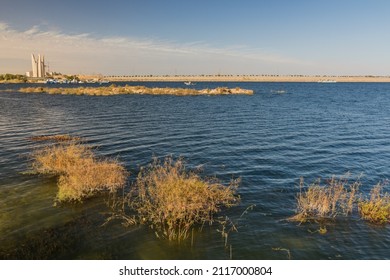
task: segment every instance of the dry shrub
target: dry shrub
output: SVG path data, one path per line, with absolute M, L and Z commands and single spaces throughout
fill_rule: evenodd
M 224 207 L 230 207 L 239 203 L 239 198 L 235 195 L 238 181 L 233 181 L 227 186 L 223 185 L 215 179 L 203 179 L 197 174 L 193 172 L 187 172 L 181 159 L 174 161 L 168 157 L 163 163 L 155 159 L 149 167 L 140 171 L 134 186 L 134 190 L 136 194 L 130 202 L 131 207 L 136 211 L 139 222 L 149 224 L 155 231 L 158 236 L 162 236 L 170 240 L 185 240 L 189 235 L 190 229 L 196 224 L 212 223 L 214 214 L 218 213 Z
M 80 201 L 97 193 L 97 192 L 107 190 L 112 192 L 124 186 L 127 178 L 127 172 L 123 166 L 116 160 L 110 159 L 100 159 L 95 156 L 91 148 L 76 141 L 72 141 L 67 143 L 62 142 L 46 146 L 36 151 L 32 155 L 32 166 L 33 170 L 39 173 L 59 176 L 58 184 L 59 190 L 57 196 L 58 201 Z
M 390 195 L 387 193 L 383 193 L 383 185 L 378 184 L 370 191 L 370 197 L 366 199 L 361 200 L 358 205 L 359 209 L 359 213 L 362 219 L 366 220 L 373 223 L 384 224 L 390 222 Z
M 356 194 L 360 184 L 359 180 L 348 185 L 347 179 L 343 178 L 339 179 L 332 177 L 325 186 L 321 186 L 319 182 L 311 185 L 305 190 L 303 190 L 303 180 L 301 180 L 300 191 L 299 195 L 297 197 L 297 204 L 296 215 L 290 218 L 290 220 L 305 222 L 309 220 L 325 218 L 334 218 L 337 216 L 347 216 L 352 212 L 354 204 L 356 200 Z

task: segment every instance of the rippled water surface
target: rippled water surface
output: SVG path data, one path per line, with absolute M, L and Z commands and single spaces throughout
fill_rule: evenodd
M 390 225 L 375 226 L 360 220 L 356 213 L 349 217 L 326 222 L 327 234 L 318 234 L 319 223 L 299 225 L 285 220 L 295 213 L 295 197 L 299 190 L 300 176 L 310 183 L 317 179 L 343 175 L 349 171 L 355 178 L 363 172 L 361 192 L 366 192 L 375 184 L 387 179 L 390 173 L 390 84 L 374 83 L 346 83 L 328 84 L 306 83 L 199 83 L 194 87 L 201 88 L 223 86 L 249 88 L 255 91 L 254 96 L 167 96 L 129 95 L 98 97 L 37 94 L 22 94 L 12 90 L 22 85 L 0 85 L 0 89 L 12 89 L 0 95 L 0 258 L 93 259 L 230 259 L 287 259 L 289 252 L 292 259 L 390 259 Z M 28 166 L 28 155 L 38 144 L 27 139 L 32 136 L 58 133 L 82 136 L 88 143 L 98 147 L 97 154 L 118 157 L 134 175 L 155 156 L 162 157 L 169 155 L 184 157 L 190 168 L 202 166 L 204 175 L 217 177 L 226 182 L 233 178 L 241 177 L 239 192 L 243 203 L 225 213 L 238 227 L 238 232 L 230 232 L 226 248 L 218 226 L 205 226 L 202 232 L 194 232 L 192 245 L 188 243 L 178 245 L 157 238 L 150 229 L 140 226 L 126 228 L 115 222 L 102 227 L 108 210 L 100 196 L 80 204 L 53 206 L 57 183 L 54 178 L 22 174 Z M 183 87 L 183 83 L 144 83 L 148 86 Z M 245 209 L 252 205 L 254 209 L 241 216 Z

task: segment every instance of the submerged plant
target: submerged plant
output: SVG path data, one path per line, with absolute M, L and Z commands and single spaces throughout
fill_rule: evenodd
M 85 145 L 77 141 L 71 141 L 67 142 L 59 142 L 45 146 L 35 151 L 32 155 L 32 168 L 36 173 L 53 175 L 58 176 L 58 190 L 57 197 L 58 201 L 80 201 L 85 198 L 92 196 L 98 192 L 107 190 L 112 192 L 124 186 L 127 179 L 127 172 L 123 166 L 115 159 L 100 159 L 94 153 L 91 147 Z
M 230 207 L 239 203 L 239 198 L 235 195 L 238 184 L 237 180 L 233 181 L 227 186 L 225 186 L 215 179 L 203 179 L 196 173 L 187 171 L 182 160 L 173 161 L 172 158 L 167 158 L 163 163 L 155 159 L 148 168 L 141 169 L 135 182 L 133 191 L 136 193 L 129 200 L 129 204 L 137 214 L 137 219 L 139 223 L 147 224 L 156 231 L 157 236 L 164 237 L 170 240 L 183 240 L 189 237 L 190 229 L 196 224 L 212 223 L 214 220 L 214 214 L 220 212 L 223 207 Z
M 387 193 L 383 193 L 383 184 L 378 184 L 374 187 L 373 187 L 370 193 L 370 197 L 360 201 L 358 206 L 360 215 L 362 219 L 366 220 L 373 223 L 384 224 L 390 222 L 390 195 Z

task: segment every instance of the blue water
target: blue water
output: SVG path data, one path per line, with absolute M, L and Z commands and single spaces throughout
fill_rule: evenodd
M 12 89 L 0 95 L 0 258 L 94 259 L 230 259 L 288 259 L 288 251 L 292 259 L 390 259 L 390 225 L 375 226 L 359 219 L 356 213 L 349 217 L 326 222 L 327 234 L 316 233 L 320 225 L 315 222 L 301 225 L 285 220 L 295 213 L 295 197 L 299 191 L 300 176 L 309 184 L 320 178 L 326 179 L 332 176 L 342 176 L 350 171 L 352 180 L 363 173 L 361 191 L 366 194 L 372 186 L 389 178 L 390 170 L 390 83 L 344 83 L 328 84 L 306 83 L 197 83 L 196 88 L 213 88 L 218 86 L 241 87 L 255 90 L 254 96 L 168 96 L 128 95 L 100 97 L 17 93 L 14 89 L 24 85 L 0 85 L 0 89 Z M 219 225 L 205 226 L 201 232 L 195 231 L 192 244 L 187 243 L 179 245 L 156 238 L 152 230 L 142 226 L 124 227 L 116 222 L 102 226 L 108 211 L 103 199 L 99 197 L 80 204 L 53 206 L 56 189 L 56 179 L 22 174 L 28 167 L 28 155 L 38 144 L 27 139 L 33 135 L 66 133 L 83 137 L 88 143 L 97 146 L 98 155 L 118 157 L 133 176 L 154 157 L 183 156 L 190 168 L 202 167 L 204 176 L 216 176 L 226 183 L 232 178 L 241 178 L 239 193 L 242 203 L 224 213 L 238 226 L 238 232 L 230 232 L 227 245 L 219 232 Z M 148 86 L 183 87 L 183 83 L 136 83 Z M 240 216 L 251 205 L 253 209 Z

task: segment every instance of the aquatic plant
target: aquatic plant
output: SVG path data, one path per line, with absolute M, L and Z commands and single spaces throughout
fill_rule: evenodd
M 179 159 L 175 161 L 171 158 L 167 158 L 162 162 L 156 159 L 146 168 L 141 169 L 135 182 L 133 188 L 133 195 L 127 198 L 130 206 L 136 213 L 136 220 L 140 223 L 149 225 L 155 231 L 157 236 L 179 241 L 183 240 L 189 237 L 190 230 L 196 224 L 212 223 L 214 220 L 214 215 L 226 207 L 230 207 L 239 203 L 239 198 L 236 194 L 236 190 L 239 182 L 236 180 L 231 181 L 228 186 L 223 185 L 216 178 L 208 179 L 201 178 L 198 174 L 186 170 L 183 160 Z
M 127 170 L 115 159 L 102 159 L 97 157 L 94 153 L 91 147 L 85 145 L 77 141 L 72 141 L 68 142 L 59 142 L 45 146 L 33 152 L 31 156 L 32 160 L 31 166 L 34 171 L 40 174 L 46 174 L 58 176 L 58 186 L 57 201 L 80 201 L 97 193 L 103 191 L 108 191 L 113 192 L 124 186 L 127 179 Z
M 333 176 L 327 183 L 326 185 L 320 185 L 320 181 L 311 185 L 305 190 L 303 184 L 303 179 L 301 179 L 300 187 L 300 191 L 296 199 L 297 203 L 296 215 L 295 215 L 289 219 L 293 221 L 305 222 L 309 220 L 325 218 L 334 218 L 337 216 L 347 216 L 352 212 L 356 199 L 357 191 L 360 185 L 359 180 L 349 184 L 346 178 L 337 179 Z
M 372 188 L 369 198 L 362 199 L 358 205 L 359 213 L 362 219 L 366 220 L 373 223 L 381 224 L 390 223 L 390 195 L 386 192 L 385 194 L 383 191 L 383 184 L 378 184 Z

